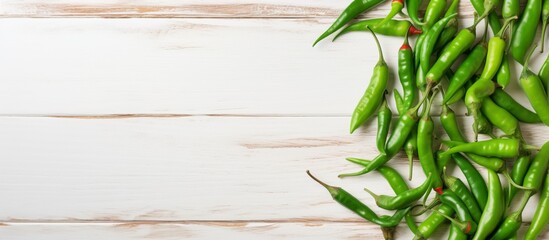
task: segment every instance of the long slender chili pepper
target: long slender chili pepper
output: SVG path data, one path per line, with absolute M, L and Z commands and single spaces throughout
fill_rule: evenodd
M 405 152 L 407 156 L 409 161 L 409 165 L 408 178 L 410 180 L 412 180 L 413 172 L 413 159 L 414 153 L 417 153 L 417 148 L 418 150 L 417 143 L 417 128 L 414 128 L 410 133 L 404 145 Z
M 476 223 L 475 223 L 471 221 L 462 221 L 458 219 L 455 219 L 443 213 L 438 213 L 443 216 L 445 218 L 450 221 L 452 225 L 457 227 L 462 233 L 467 234 L 471 234 L 475 232 L 477 227 Z M 438 210 L 433 210 L 434 212 L 438 212 Z
M 488 172 L 488 200 L 485 208 L 481 216 L 481 218 L 478 224 L 478 228 L 472 240 L 477 240 L 486 239 L 487 237 L 496 227 L 504 213 L 505 209 L 504 204 L 504 199 L 502 187 L 497 173 L 491 170 L 487 170 Z
M 532 106 L 542 121 L 545 125 L 549 126 L 549 103 L 547 100 L 547 96 L 542 83 L 539 77 L 528 69 L 528 63 L 534 49 L 535 49 L 535 45 L 526 58 L 521 76 L 519 82 L 522 88 L 529 100 Z
M 496 104 L 489 98 L 485 98 L 482 103 L 481 110 L 490 122 L 495 126 L 502 130 L 505 134 L 510 135 L 514 135 L 519 127 L 519 123 L 517 119 L 510 113 Z
M 449 98 L 445 104 L 450 105 L 452 105 L 456 103 L 461 101 L 465 95 L 466 90 L 465 89 L 463 86 L 456 91 L 455 92 L 452 97 Z
M 416 96 L 415 76 L 414 63 L 414 59 L 412 50 L 408 42 L 408 35 L 406 35 L 403 43 L 398 52 L 398 71 L 399 79 L 403 89 L 403 109 L 406 110 L 398 113 L 403 115 L 413 104 L 415 100 Z
M 496 81 L 502 88 L 506 88 L 509 84 L 511 81 L 511 72 L 509 64 L 508 56 L 503 56 L 503 59 L 499 68 L 496 75 Z
M 511 177 L 515 183 L 522 185 L 526 174 L 530 165 L 531 159 L 529 152 L 528 152 L 521 154 L 514 163 L 511 172 Z M 511 186 L 508 191 L 508 195 L 506 198 L 507 206 L 509 206 L 516 193 L 518 189 L 514 187 Z
M 512 213 L 507 217 L 506 217 L 492 236 L 491 240 L 503 240 L 507 239 L 516 233 L 519 229 L 522 223 L 522 211 L 516 211 Z
M 467 240 L 468 238 L 468 236 L 461 230 L 459 226 L 452 224 L 451 223 L 450 230 L 448 236 L 448 240 Z
M 423 46 L 421 47 L 420 58 L 420 65 L 424 70 L 428 71 L 430 64 L 430 59 L 432 56 L 435 44 L 443 30 L 450 20 L 454 19 L 457 14 L 453 14 L 449 16 L 442 19 L 435 23 L 432 27 L 426 34 L 426 36 L 423 42 Z M 440 0 L 432 0 L 430 3 L 435 2 Z M 442 1 L 445 2 L 445 0 Z
M 379 225 L 383 227 L 393 227 L 399 224 L 402 219 L 408 212 L 410 208 L 398 210 L 393 216 L 379 216 L 374 212 L 367 206 L 355 197 L 348 192 L 343 189 L 339 187 L 333 186 L 328 185 L 315 177 L 307 170 L 307 174 L 313 179 L 327 189 L 332 196 L 334 200 L 355 213 L 366 220 Z
M 475 221 L 473 218 L 469 211 L 469 210 L 465 203 L 459 198 L 457 194 L 452 191 L 447 190 L 446 189 L 440 197 L 441 202 L 453 208 L 459 220 L 463 222 L 467 222 L 471 223 L 472 226 L 468 229 L 469 231 L 465 233 L 467 234 L 473 234 L 476 229 L 476 225 Z
M 390 11 L 380 24 L 381 25 L 387 22 L 393 18 L 397 14 L 401 12 L 404 7 L 404 3 L 403 0 L 392 0 L 391 5 L 391 9 Z
M 495 91 L 495 83 L 491 80 L 482 78 L 477 81 L 467 90 L 464 101 L 470 115 L 474 116 L 473 130 L 475 134 L 475 139 L 477 139 L 478 133 L 482 133 L 480 122 L 481 124 L 481 113 L 479 112 L 483 99 L 490 95 Z
M 437 51 L 441 50 L 445 45 L 453 39 L 458 31 L 458 24 L 457 17 L 449 21 L 437 41 L 435 45 L 434 50 Z M 452 15 L 458 13 L 458 9 L 460 0 L 452 0 L 451 4 L 448 8 L 444 16 L 445 17 L 447 17 Z
M 438 207 L 437 211 L 433 211 L 430 216 L 421 223 L 418 227 L 419 231 L 421 235 L 415 235 L 414 240 L 424 239 L 428 239 L 440 225 L 441 224 L 447 219 L 439 213 L 442 213 L 446 215 L 452 215 L 455 211 L 450 207 L 444 204 L 442 204 Z
M 541 17 L 542 23 L 541 42 L 541 51 L 543 54 L 545 42 L 545 35 L 547 27 L 547 24 L 549 20 L 549 0 L 544 0 L 542 6 L 542 10 Z
M 426 34 L 422 34 L 418 36 L 415 42 L 414 51 L 414 60 L 415 68 L 419 68 L 418 67 L 420 63 L 420 56 L 421 48 L 423 44 L 423 42 L 426 36 Z M 419 87 L 419 83 L 416 85 Z M 420 88 L 422 91 L 423 89 Z M 424 72 L 423 74 L 425 74 Z M 419 69 L 418 70 L 419 72 Z
M 443 16 L 444 10 L 445 10 L 447 1 L 445 0 L 430 0 L 425 11 L 424 18 L 424 24 L 422 28 L 431 30 L 431 28 L 440 17 Z
M 406 182 L 402 176 L 394 169 L 390 167 L 386 166 L 382 166 L 375 170 L 378 171 L 387 181 L 395 193 L 396 194 L 401 194 L 409 190 L 409 188 Z M 406 222 L 408 226 L 412 231 L 415 235 L 419 232 L 415 221 L 409 212 L 405 217 Z M 366 165 L 370 162 L 366 160 L 362 160 L 356 163 L 361 164 L 367 163 Z M 351 162 L 355 159 L 349 159 Z
M 498 17 L 495 12 L 491 12 L 488 16 L 488 22 L 494 34 L 498 32 L 501 28 L 501 24 Z M 477 13 L 482 15 L 485 11 L 484 3 L 486 3 L 482 0 L 470 0 L 470 1 L 474 8 Z
M 460 89 L 481 67 L 486 57 L 487 51 L 487 47 L 486 42 L 482 41 L 476 45 L 466 58 L 459 66 L 450 80 L 450 83 L 445 94 L 443 99 L 443 103 L 447 103 L 450 98 Z
M 438 82 L 445 72 L 455 61 L 461 54 L 471 47 L 475 39 L 476 35 L 475 29 L 478 22 L 477 20 L 471 27 L 461 30 L 457 35 L 440 54 L 437 60 L 434 64 L 426 74 L 426 78 L 427 84 L 434 83 Z
M 418 12 L 419 8 L 422 2 L 422 0 L 405 0 L 405 4 L 408 14 L 408 15 L 414 24 L 415 25 L 420 26 L 424 24 L 419 20 Z
M 545 176 L 545 182 L 540 199 L 531 223 L 527 231 L 524 240 L 532 240 L 536 239 L 546 226 L 549 222 L 549 177 Z
M 371 117 L 382 102 L 384 93 L 386 90 L 388 79 L 388 66 L 384 60 L 382 50 L 376 35 L 372 31 L 377 47 L 379 56 L 379 60 L 374 68 L 372 77 L 371 77 L 369 85 L 364 94 L 357 105 L 353 113 L 350 126 L 350 132 L 352 133 L 358 128 L 367 120 Z
M 442 154 L 445 155 L 452 154 L 461 152 L 468 153 L 472 153 L 480 155 L 487 156 L 506 158 L 510 158 L 518 156 L 521 149 L 521 145 L 519 139 L 493 139 L 489 140 L 467 143 L 462 143 L 456 146 L 452 147 Z
M 548 168 L 549 162 L 549 141 L 547 141 L 541 148 L 538 153 L 533 159 L 524 178 L 523 183 L 523 187 L 535 189 L 539 189 L 543 183 L 543 179 Z M 524 194 L 527 195 L 532 195 L 536 193 L 532 191 L 531 194 Z
M 338 38 L 350 32 L 362 31 L 363 32 L 372 31 L 379 34 L 389 36 L 398 36 L 402 37 L 408 34 L 413 35 L 422 33 L 422 31 L 414 27 L 409 21 L 403 20 L 395 20 L 391 19 L 384 23 L 382 23 L 383 19 L 379 18 L 374 19 L 369 19 L 356 22 L 348 26 L 342 30 L 334 37 L 332 41 L 334 41 Z
M 378 195 L 366 188 L 363 189 L 370 194 L 375 200 L 378 207 L 388 210 L 395 210 L 405 208 L 409 206 L 413 203 L 421 198 L 426 192 L 431 185 L 432 180 L 432 176 L 429 176 L 421 185 L 416 188 L 407 190 L 398 194 L 395 196 L 382 195 Z
M 548 55 L 542 66 L 539 71 L 538 75 L 542 82 L 543 82 L 545 89 L 546 92 L 549 92 L 549 55 Z
M 520 5 L 519 0 L 503 0 L 502 3 L 502 16 L 504 20 L 505 21 L 509 20 L 511 20 L 509 27 L 510 31 L 510 42 L 512 39 L 514 27 L 513 28 L 514 23 L 519 16 Z M 516 16 L 516 20 L 512 20 L 511 19 L 515 18 Z
M 463 182 L 458 178 L 450 176 L 443 174 L 444 182 L 448 187 L 456 196 L 460 198 L 465 205 L 474 221 L 477 222 L 480 220 L 480 215 L 482 214 L 482 210 L 476 200 L 473 194 L 471 194 Z M 474 179 L 475 181 L 479 181 L 478 185 L 483 184 L 486 189 L 486 183 L 484 183 L 484 178 L 483 180 L 481 176 L 482 181 Z M 487 191 L 483 193 L 488 197 Z
M 499 106 L 506 110 L 514 116 L 518 120 L 522 122 L 531 123 L 540 123 L 541 121 L 538 115 L 521 105 L 511 97 L 508 93 L 501 89 L 496 89 L 491 96 L 492 100 Z
M 434 123 L 430 115 L 431 100 L 427 100 L 427 105 L 418 124 L 418 136 L 417 140 L 418 148 L 418 155 L 420 163 L 426 176 L 432 176 L 432 187 L 437 193 L 442 194 L 442 189 L 443 185 L 435 163 L 433 151 L 432 146 L 433 132 L 434 128 Z
M 511 19 L 506 22 L 501 30 L 493 37 L 489 40 L 488 45 L 488 49 L 487 53 L 486 62 L 480 78 L 481 79 L 491 80 L 495 76 L 499 69 L 503 60 L 506 46 L 505 42 L 502 37 L 503 34 L 509 25 Z
M 378 124 L 377 133 L 376 144 L 378 151 L 383 152 L 385 152 L 385 144 L 390 127 L 390 125 L 392 117 L 392 113 L 390 108 L 388 107 L 386 98 L 384 100 L 378 112 Z
M 353 0 L 340 15 L 328 29 L 322 34 L 319 37 L 314 43 L 313 46 L 323 39 L 336 31 L 360 14 L 371 9 L 384 1 L 385 0 Z
M 512 39 L 510 48 L 512 57 L 517 61 L 522 64 L 525 62 L 526 53 L 532 44 L 535 38 L 536 32 L 538 27 L 538 23 L 540 19 L 542 7 L 542 0 L 528 0 L 522 15 L 519 20 L 516 28 L 514 31 L 514 36 Z

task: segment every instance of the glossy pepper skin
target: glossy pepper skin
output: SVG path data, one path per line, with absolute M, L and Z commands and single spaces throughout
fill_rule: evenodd
M 503 240 L 507 239 L 516 233 L 519 229 L 522 223 L 522 213 L 517 211 L 512 213 L 504 220 L 496 231 L 493 235 L 491 239 L 494 240 Z
M 421 235 L 420 236 L 416 235 L 415 234 L 414 240 L 424 239 L 428 239 L 441 224 L 447 220 L 444 216 L 440 215 L 438 212 L 442 212 L 444 214 L 449 216 L 453 214 L 454 214 L 454 210 L 450 207 L 444 204 L 442 204 L 438 207 L 437 211 L 433 211 L 430 216 L 425 219 L 418 227 L 419 231 Z
M 426 192 L 430 186 L 432 177 L 430 176 L 425 180 L 423 184 L 422 184 L 416 188 L 407 190 L 399 193 L 395 196 L 382 195 L 378 195 L 366 188 L 364 190 L 370 194 L 375 200 L 378 207 L 388 210 L 396 210 L 405 208 L 409 206 L 413 203 L 421 198 Z
M 542 24 L 541 43 L 541 51 L 543 54 L 545 43 L 545 35 L 547 28 L 547 24 L 549 20 L 549 0 L 544 0 L 542 4 L 542 11 L 541 16 Z
M 549 92 L 549 55 L 548 55 L 542 66 L 539 71 L 538 75 L 542 82 L 545 88 L 545 92 Z M 549 99 L 548 100 L 549 102 Z
M 391 5 L 391 9 L 387 16 L 384 18 L 382 22 L 380 22 L 380 25 L 382 25 L 390 20 L 397 14 L 402 11 L 403 7 L 404 9 L 404 4 L 403 0 L 392 0 Z
M 480 155 L 487 156 L 505 158 L 510 158 L 518 156 L 521 149 L 520 141 L 517 139 L 493 139 L 489 140 L 467 143 L 463 143 L 450 148 L 442 154 L 452 154 L 461 152 L 468 153 L 472 153 Z
M 423 28 L 426 29 L 431 29 L 437 20 L 439 20 L 441 16 L 443 16 L 445 8 L 446 8 L 447 1 L 445 0 L 430 0 L 428 5 L 425 11 L 424 18 Z
M 371 77 L 369 85 L 366 90 L 363 96 L 362 96 L 353 113 L 350 126 L 350 132 L 352 133 L 362 125 L 366 121 L 371 117 L 380 105 L 383 99 L 384 94 L 387 86 L 389 73 L 388 66 L 384 60 L 380 45 L 375 33 L 372 32 L 378 48 L 379 59 L 373 71 L 373 76 Z
M 409 21 L 403 20 L 395 20 L 391 19 L 383 23 L 381 18 L 374 19 L 369 19 L 356 22 L 346 27 L 337 34 L 333 39 L 333 41 L 342 36 L 350 32 L 358 32 L 356 31 L 365 32 L 372 31 L 378 34 L 389 36 L 396 36 L 403 37 L 407 34 L 412 35 L 420 34 L 422 31 L 414 27 Z
M 536 239 L 542 232 L 545 228 L 549 222 L 549 177 L 545 176 L 545 183 L 541 195 L 539 202 L 532 220 L 531 224 L 528 229 L 525 235 L 525 240 L 532 240 Z
M 378 151 L 383 152 L 385 152 L 385 144 L 390 127 L 391 120 L 392 118 L 392 114 L 391 110 L 388 106 L 387 104 L 387 100 L 385 99 L 382 104 L 379 111 L 378 112 L 378 124 L 376 141 L 376 145 L 378 149 Z
M 385 0 L 353 0 L 344 10 L 340 15 L 328 29 L 314 42 L 313 46 L 323 39 L 330 35 L 342 27 L 360 14 L 371 9 L 384 1 Z
M 513 164 L 513 166 L 510 174 L 513 181 L 518 184 L 521 185 L 523 184 L 523 181 L 528 170 L 531 162 L 531 157 L 529 153 L 525 153 L 527 154 L 521 154 Z M 506 199 L 507 204 L 505 205 L 509 206 L 516 193 L 518 189 L 512 186 L 511 186 L 508 191 L 508 195 Z
M 483 203 L 482 208 L 474 196 L 467 188 L 463 182 L 458 178 L 444 174 L 443 179 L 446 186 L 462 200 L 475 222 L 478 222 L 481 216 L 482 210 L 486 202 Z M 469 173 L 474 171 L 468 166 L 464 168 L 460 167 L 464 173 L 469 175 L 468 180 L 471 191 L 481 193 L 483 197 L 487 199 L 487 188 L 483 178 L 478 173 L 479 179 L 476 175 Z M 455 158 L 460 155 L 455 154 L 454 160 L 458 164 L 463 164 L 468 161 L 463 158 Z M 478 190 L 483 190 L 486 192 L 478 192 Z M 472 165 L 469 163 L 471 167 Z M 475 174 L 479 172 L 477 171 Z
M 523 106 L 511 97 L 508 93 L 501 89 L 496 89 L 491 96 L 492 100 L 499 106 L 506 110 L 510 113 L 518 120 L 522 122 L 529 123 L 540 123 L 541 121 L 538 115 Z
M 403 43 L 398 52 L 398 74 L 403 90 L 403 111 L 398 113 L 401 115 L 404 114 L 407 110 L 411 108 L 414 103 L 416 96 L 415 73 L 414 59 L 413 52 L 408 42 L 408 35 L 406 35 Z
M 512 40 L 510 49 L 512 57 L 519 63 L 524 64 L 526 55 L 529 48 L 531 47 L 535 37 L 538 26 L 538 23 L 540 19 L 542 7 L 542 0 L 528 0 L 522 15 L 519 20 L 516 28 L 514 31 L 514 36 Z
M 544 178 L 548 168 L 549 162 L 549 140 L 541 148 L 532 161 L 524 178 L 523 183 L 523 187 L 536 189 L 540 188 L 543 182 L 543 178 Z M 536 193 L 531 193 L 534 194 Z
M 434 159 L 434 155 L 432 147 L 432 143 L 434 127 L 434 123 L 430 115 L 430 109 L 431 103 L 429 101 L 425 110 L 418 124 L 418 137 L 417 141 L 418 147 L 418 157 L 424 172 L 426 176 L 432 176 L 432 187 L 437 193 L 442 194 L 442 189 L 443 185 Z
M 443 98 L 443 103 L 447 103 L 451 98 L 460 88 L 464 86 L 466 82 L 470 80 L 477 71 L 481 68 L 484 61 L 486 57 L 487 51 L 487 47 L 486 42 L 482 41 L 475 46 L 472 51 L 468 54 L 466 58 L 459 66 L 450 80 L 450 83 L 445 94 Z
M 423 46 L 421 47 L 420 58 L 420 66 L 424 69 L 425 73 L 429 69 L 430 65 L 430 59 L 432 55 L 435 45 L 440 35 L 450 20 L 454 19 L 457 14 L 453 14 L 438 21 L 426 34 L 426 36 L 423 42 Z M 432 3 L 439 0 L 435 0 L 430 2 Z
M 514 135 L 519 127 L 519 123 L 517 119 L 510 113 L 493 102 L 490 98 L 486 98 L 482 103 L 481 110 L 493 126 L 495 126 L 502 130 L 505 134 L 510 135 Z
M 520 85 L 527 97 L 529 101 L 541 120 L 545 125 L 549 126 L 549 101 L 547 101 L 547 95 L 544 89 L 543 83 L 539 77 L 528 69 L 528 62 L 531 55 L 533 51 L 533 48 L 525 62 L 522 73 L 519 80 Z
M 488 200 L 485 208 L 481 216 L 481 218 L 478 224 L 478 228 L 472 240 L 482 240 L 487 238 L 488 236 L 496 227 L 504 213 L 505 209 L 504 204 L 504 200 L 502 187 L 497 173 L 491 170 L 488 170 Z
M 492 11 L 488 16 L 488 22 L 492 31 L 494 34 L 500 31 L 502 25 L 501 24 L 498 17 L 495 12 Z M 471 4 L 479 15 L 483 14 L 485 11 L 484 0 L 470 0 Z
M 457 194 L 452 191 L 446 190 L 443 193 L 440 197 L 441 202 L 453 208 L 459 220 L 463 222 L 470 222 L 474 223 L 474 222 L 478 221 L 478 219 L 475 221 L 470 213 L 468 208 L 464 202 L 459 198 Z M 466 233 L 467 234 L 473 234 L 474 232 L 475 231 L 471 231 Z
M 424 24 L 419 20 L 418 12 L 419 8 L 422 2 L 421 0 L 406 0 L 405 3 L 406 8 L 408 13 L 408 15 L 414 24 L 415 25 L 420 26 Z

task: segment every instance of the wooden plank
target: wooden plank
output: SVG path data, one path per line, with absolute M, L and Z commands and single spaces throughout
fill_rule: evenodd
M 329 25 L 330 20 L 289 19 L 70 19 L 4 19 L 0 24 L 0 61 L 3 86 L 0 90 L 0 115 L 100 115 L 125 114 L 170 116 L 181 114 L 213 114 L 287 116 L 349 116 L 367 85 L 378 57 L 372 47 L 374 43 L 370 33 L 356 33 L 343 37 L 335 43 L 322 42 L 315 48 L 311 48 L 312 41 Z M 384 56 L 391 68 L 390 90 L 396 84 L 397 51 L 402 42 L 402 38 L 383 37 Z M 514 80 L 508 90 L 523 103 L 528 102 Z M 544 59 L 544 55 L 535 57 L 532 69 L 537 70 Z
M 94 1 L 88 0 L 78 0 L 74 1 L 64 0 L 57 0 L 44 2 L 35 0 L 2 0 L 0 11 L 0 17 L 92 17 L 125 18 L 129 17 L 146 18 L 177 18 L 200 17 L 247 18 L 308 18 L 317 17 L 335 18 L 351 1 L 339 1 L 321 0 L 317 1 L 265 0 L 260 1 L 246 0 L 236 1 L 222 0 L 189 0 L 185 1 L 165 0 L 158 1 L 144 0 L 114 2 L 105 0 Z M 387 2 L 367 13 L 365 17 L 384 17 L 390 9 L 390 1 Z M 468 2 L 464 1 L 460 6 L 459 13 L 463 16 L 471 17 L 474 10 Z
M 40 239 L 44 240 L 63 239 L 79 239 L 84 240 L 107 239 L 125 240 L 146 239 L 217 239 L 221 238 L 228 239 L 321 239 L 384 239 L 378 226 L 363 222 L 346 222 L 342 223 L 324 222 L 211 222 L 177 223 L 124 222 L 120 223 L 81 223 L 71 224 L 25 223 L 10 223 L 0 228 L 0 237 L 13 240 L 26 239 Z M 413 235 L 405 225 L 399 225 L 395 231 L 395 239 L 412 239 Z M 448 228 L 447 224 L 440 227 L 433 235 L 433 239 L 445 239 Z M 529 224 L 524 224 L 518 232 L 522 235 L 527 229 Z M 538 239 L 549 239 L 548 231 L 545 231 Z
M 361 170 L 343 159 L 350 156 L 370 158 L 377 154 L 374 144 L 375 134 L 374 127 L 361 129 L 357 135 L 346 135 L 348 119 L 339 117 L 291 118 L 204 117 L 93 119 L 38 118 L 2 117 L 0 121 L 0 140 L 2 144 L 0 176 L 0 187 L 2 191 L 0 221 L 65 221 L 172 220 L 212 220 L 359 221 L 356 216 L 334 202 L 326 191 L 306 176 L 305 170 L 309 169 L 320 178 L 331 184 L 342 186 L 373 207 L 372 199 L 361 188 L 368 187 L 381 194 L 392 194 L 386 182 L 376 172 L 365 176 L 340 180 L 336 176 L 340 173 Z M 538 145 L 547 140 L 547 127 L 524 125 L 525 137 L 529 143 Z M 407 161 L 400 155 L 389 163 L 403 173 L 407 172 Z M 425 179 L 417 162 L 414 169 L 415 176 L 410 185 L 417 186 Z M 537 200 L 532 200 L 524 215 L 525 222 L 530 220 Z M 373 208 L 380 214 L 391 213 Z

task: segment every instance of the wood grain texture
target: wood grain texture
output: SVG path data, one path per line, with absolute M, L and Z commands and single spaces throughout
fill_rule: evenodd
M 117 116 L 178 116 L 182 114 L 203 115 L 294 116 L 349 116 L 368 83 L 378 55 L 372 52 L 373 38 L 368 33 L 356 33 L 343 37 L 335 43 L 322 42 L 315 48 L 311 48 L 312 40 L 328 26 L 330 20 L 286 19 L 45 19 L 4 19 L 0 24 L 1 41 L 0 50 L 1 78 L 4 86 L 0 89 L 0 115 L 16 115 L 33 116 L 38 115 Z M 385 58 L 391 69 L 391 89 L 396 85 L 397 49 L 402 43 L 402 38 L 382 37 Z M 523 103 L 529 104 L 514 80 L 508 90 Z M 535 56 L 532 68 L 537 71 L 545 55 Z M 464 114 L 463 107 L 457 112 Z
M 334 117 L 328 118 L 267 118 L 211 117 L 102 119 L 26 118 L 0 118 L 0 134 L 2 167 L 0 171 L 0 187 L 2 191 L 0 221 L 55 221 L 200 220 L 247 221 L 262 220 L 309 221 L 360 221 L 356 216 L 334 202 L 326 191 L 306 176 L 305 170 L 309 169 L 320 178 L 331 184 L 343 186 L 368 204 L 374 206 L 372 199 L 361 188 L 368 187 L 379 193 L 392 194 L 385 180 L 375 173 L 360 177 L 338 180 L 336 174 L 362 169 L 343 160 L 350 156 L 370 158 L 376 154 L 373 127 L 361 129 L 357 135 L 344 134 L 349 118 Z M 523 127 L 529 143 L 538 145 L 547 139 L 547 131 L 539 131 L 539 126 L 528 125 Z M 407 173 L 407 161 L 400 155 L 389 163 L 403 173 Z M 425 178 L 417 162 L 412 186 L 418 186 Z M 537 200 L 532 200 L 524 216 L 525 221 L 530 220 Z M 390 213 L 376 209 L 379 214 Z
M 187 18 L 191 17 L 224 18 L 336 18 L 351 1 L 344 1 L 316 0 L 315 1 L 267 0 L 256 1 L 252 0 L 231 1 L 227 0 L 188 0 L 184 1 L 166 0 L 157 1 L 147 0 L 128 1 L 82 0 L 71 1 L 67 0 L 42 1 L 36 0 L 1 0 L 0 17 L 36 17 L 40 18 L 63 17 L 94 17 L 117 18 Z M 387 2 L 366 13 L 364 17 L 384 17 L 390 9 L 390 1 Z M 471 17 L 474 10 L 467 1 L 463 1 L 460 6 L 459 12 L 462 17 Z

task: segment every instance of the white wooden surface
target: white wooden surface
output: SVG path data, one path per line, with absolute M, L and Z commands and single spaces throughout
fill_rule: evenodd
M 2 193 L 0 200 L 0 238 L 5 239 L 260 239 L 356 239 L 381 238 L 378 228 L 361 220 L 332 201 L 326 191 L 305 176 L 306 168 L 331 184 L 343 186 L 373 207 L 372 199 L 361 190 L 365 185 L 380 193 L 390 193 L 384 180 L 375 173 L 362 177 L 338 180 L 336 174 L 360 169 L 343 160 L 349 156 L 369 158 L 375 156 L 375 126 L 365 127 L 356 135 L 347 135 L 350 113 L 365 87 L 377 58 L 373 52 L 370 34 L 350 34 L 335 43 L 323 42 L 315 48 L 309 47 L 315 37 L 325 29 L 347 3 L 339 1 L 184 1 L 21 1 L 1 0 L 0 5 L 0 77 L 2 84 L 0 91 L 0 189 Z M 526 138 L 533 144 L 539 145 L 548 140 L 549 128 L 539 125 L 524 126 Z M 385 57 L 396 74 L 396 50 L 403 40 L 383 36 Z M 389 163 L 405 174 L 407 166 L 402 155 Z M 523 104 L 527 102 L 517 85 L 513 84 L 509 89 Z M 410 234 L 403 225 L 397 229 L 398 239 L 410 239 Z M 524 221 L 530 221 L 536 202 L 535 198 L 525 212 Z M 367 16 L 384 16 L 389 5 L 383 5 Z M 416 162 L 414 187 L 424 180 Z M 471 16 L 471 7 L 464 1 L 460 15 Z M 470 118 L 460 117 L 465 129 L 470 129 Z M 539 55 L 533 65 L 536 70 L 545 55 Z M 444 237 L 444 228 L 436 236 Z

